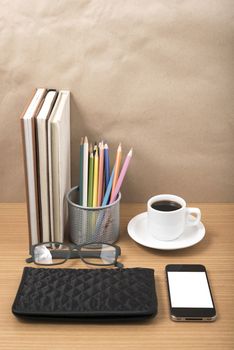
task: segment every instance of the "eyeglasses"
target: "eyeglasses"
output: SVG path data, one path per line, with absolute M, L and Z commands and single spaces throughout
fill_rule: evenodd
M 65 263 L 68 259 L 72 259 L 79 258 L 85 263 L 91 265 L 104 266 L 108 266 L 113 265 L 117 267 L 123 267 L 123 263 L 117 262 L 118 257 L 121 255 L 121 251 L 120 247 L 113 244 L 105 243 L 96 243 L 96 242 L 77 245 L 75 244 L 67 244 L 59 242 L 44 242 L 32 246 L 31 257 L 25 260 L 28 263 L 34 262 L 37 265 L 42 265 L 46 266 L 57 265 Z

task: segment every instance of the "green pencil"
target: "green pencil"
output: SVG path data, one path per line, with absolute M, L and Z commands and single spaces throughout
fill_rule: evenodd
M 93 201 L 93 178 L 94 172 L 93 174 L 94 169 L 93 152 L 90 153 L 89 164 L 89 169 L 88 186 L 88 206 L 91 207 L 92 207 Z
M 79 205 L 82 205 L 83 201 L 83 137 L 81 138 L 80 147 L 80 173 L 79 171 L 80 176 L 79 193 Z

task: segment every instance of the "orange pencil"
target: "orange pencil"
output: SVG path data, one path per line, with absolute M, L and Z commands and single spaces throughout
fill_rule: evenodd
M 115 169 L 113 182 L 111 194 L 110 200 L 110 204 L 112 202 L 114 194 L 117 181 L 119 176 L 119 172 L 121 163 L 122 152 L 121 143 L 120 143 L 117 150 L 115 165 Z
M 99 168 L 98 185 L 98 201 L 97 206 L 101 206 L 102 201 L 103 189 L 103 179 L 104 155 L 104 146 L 102 141 L 99 146 Z

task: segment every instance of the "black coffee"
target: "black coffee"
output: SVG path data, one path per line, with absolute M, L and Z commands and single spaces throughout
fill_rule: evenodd
M 178 203 L 174 201 L 166 200 L 160 200 L 162 201 L 157 201 L 153 203 L 152 203 L 151 207 L 156 210 L 161 211 L 167 212 L 172 211 L 174 211 L 180 209 L 182 206 Z

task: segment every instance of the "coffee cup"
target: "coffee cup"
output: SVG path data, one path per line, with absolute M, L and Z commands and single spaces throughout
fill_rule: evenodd
M 199 208 L 186 207 L 186 203 L 184 199 L 178 196 L 169 194 L 160 194 L 162 195 L 157 195 L 150 198 L 147 203 L 147 210 L 148 232 L 154 237 L 159 240 L 166 241 L 173 240 L 179 237 L 184 231 L 186 226 L 194 226 L 198 225 L 201 219 L 201 213 Z

